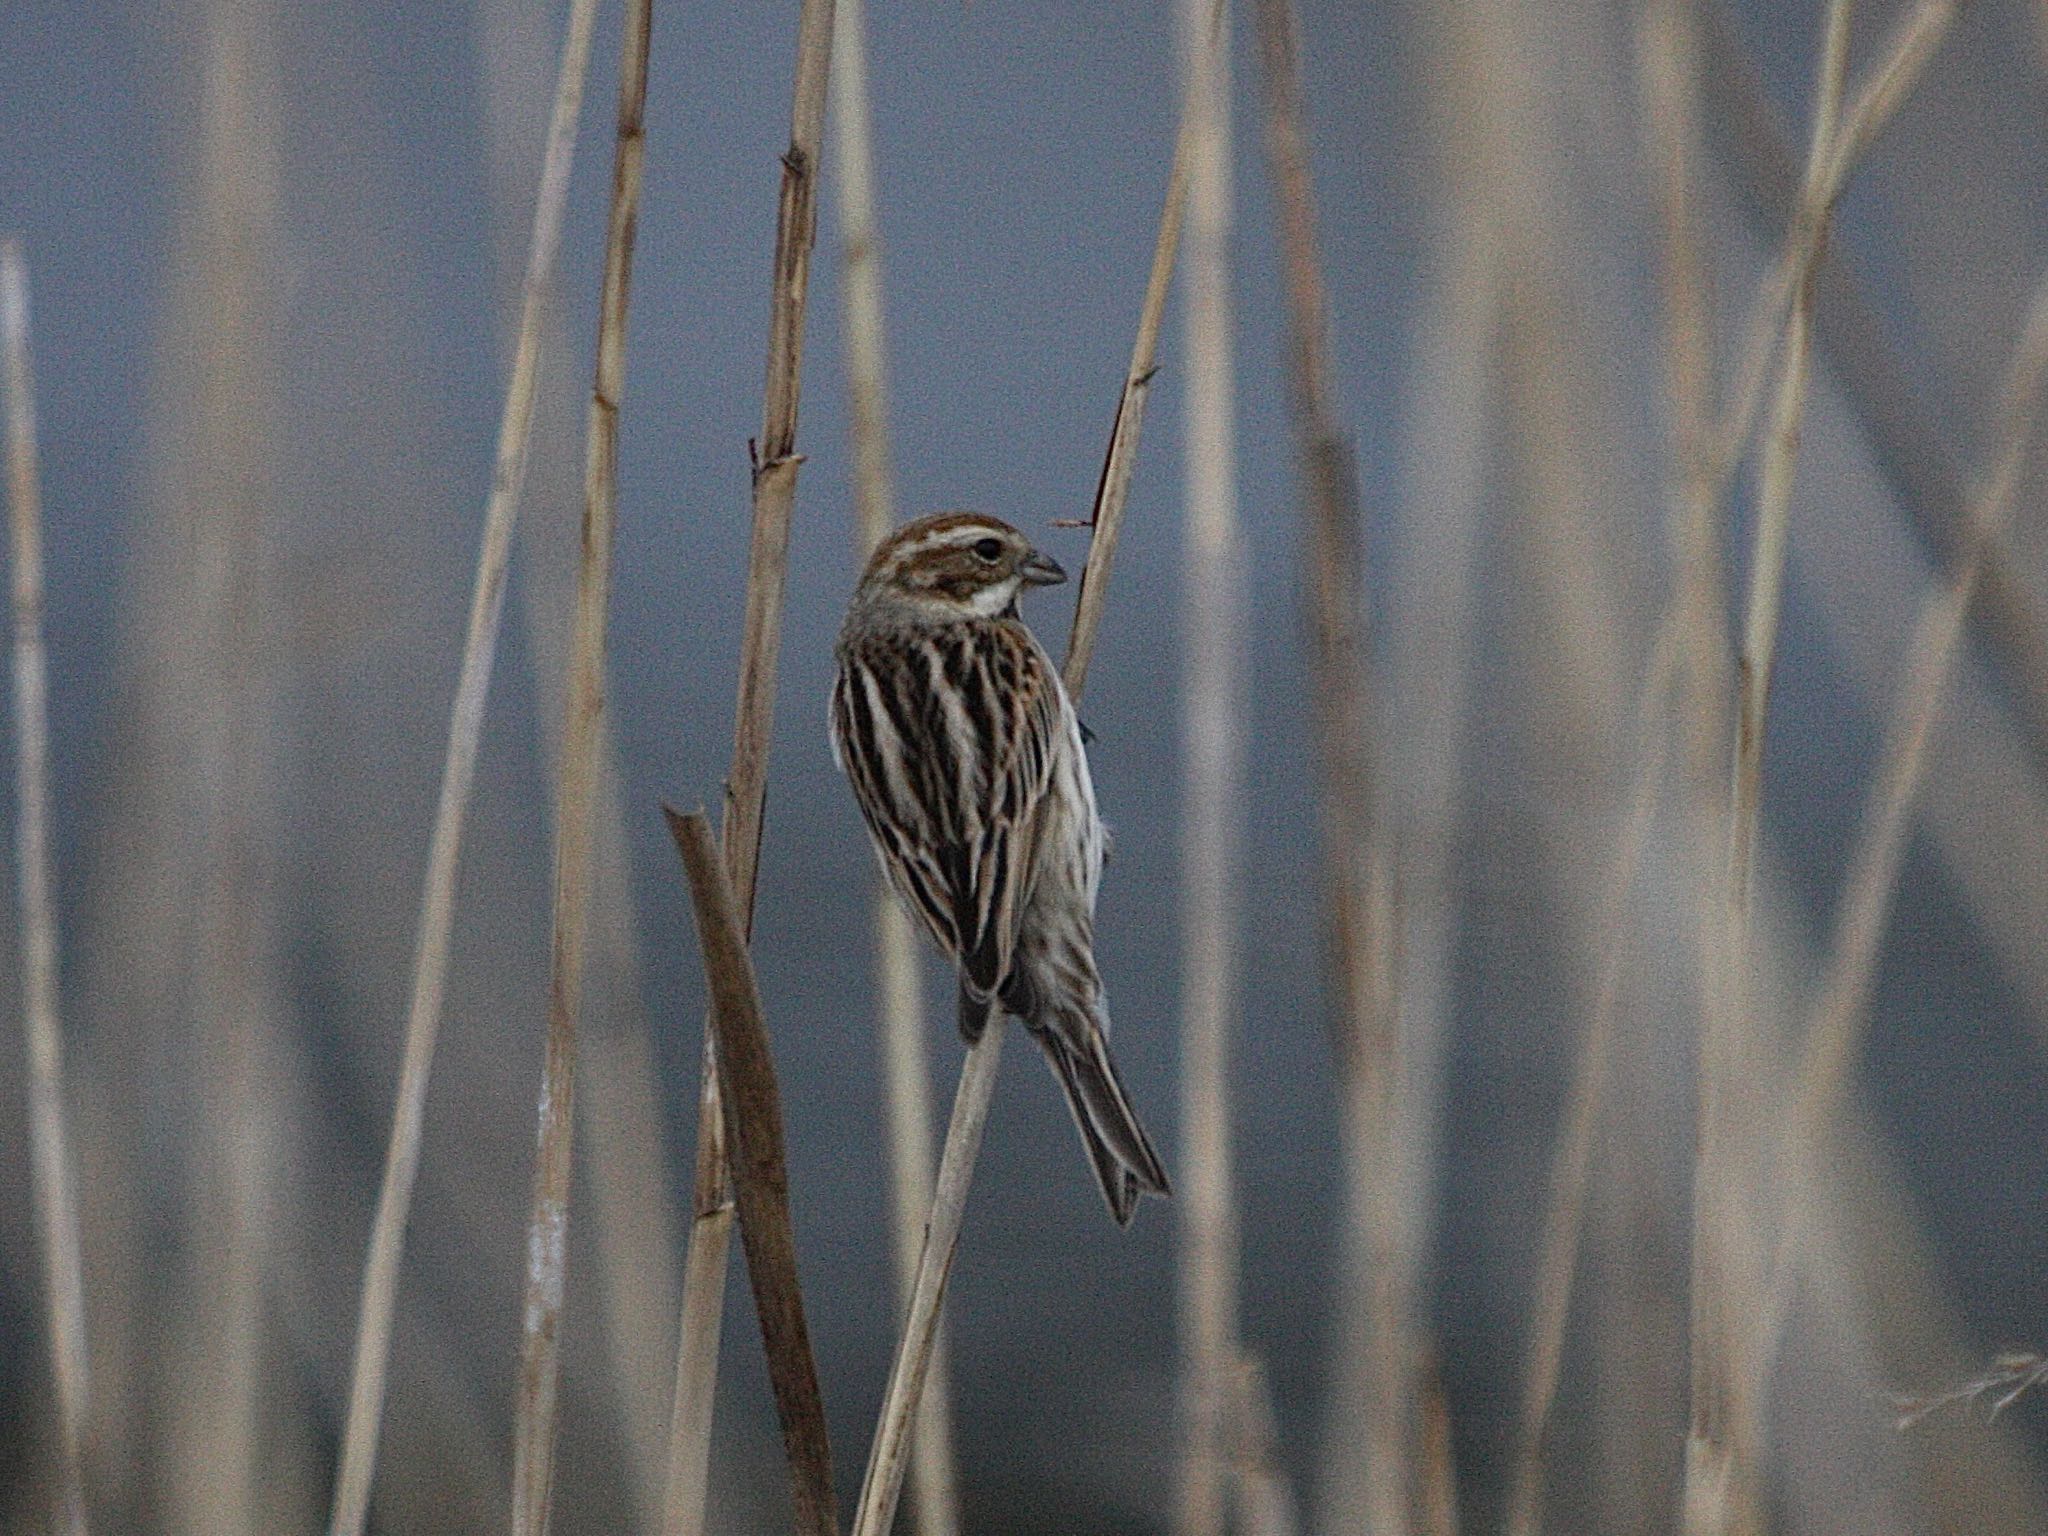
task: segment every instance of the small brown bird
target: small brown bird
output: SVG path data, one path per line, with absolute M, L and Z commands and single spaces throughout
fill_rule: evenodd
M 1017 613 L 1022 589 L 1063 582 L 1065 572 L 1004 521 L 975 513 L 947 513 L 912 521 L 879 545 L 858 582 L 839 641 L 829 727 L 835 759 L 850 780 L 887 878 L 959 971 L 959 1030 L 971 1044 L 1000 1013 L 1020 1019 L 1043 1050 L 1063 1088 L 1112 1215 L 1128 1225 L 1141 1193 L 1170 1194 L 1166 1173 L 1131 1105 L 1109 1051 L 1107 1002 L 1092 952 L 1094 907 L 1106 848 L 1078 720 L 1056 667 Z

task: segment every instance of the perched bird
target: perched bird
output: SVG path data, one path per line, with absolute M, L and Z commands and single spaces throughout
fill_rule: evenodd
M 1111 1213 L 1128 1225 L 1140 1193 L 1169 1194 L 1166 1173 L 1131 1105 L 1109 1051 L 1107 1002 L 1092 952 L 1094 910 L 1106 847 L 1077 716 L 1052 660 L 1017 615 L 1021 590 L 1065 581 L 1065 572 L 1011 526 L 991 516 L 960 512 L 925 517 L 899 529 L 876 549 L 855 590 L 837 647 L 838 671 L 829 708 L 834 758 L 848 776 L 887 878 L 959 971 L 959 1029 L 971 1045 L 1003 1013 L 1023 1021 L 1061 1082 Z

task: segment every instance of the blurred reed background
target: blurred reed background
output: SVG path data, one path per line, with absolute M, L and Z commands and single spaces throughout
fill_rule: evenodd
M 1098 927 L 1123 1066 L 1179 1184 L 1122 1235 L 1105 1218 L 1047 1076 L 1017 1051 L 996 1090 L 900 1528 L 922 1532 L 2048 1532 L 2048 1409 L 1997 1395 L 2048 1342 L 2048 574 L 2035 398 L 2048 357 L 2048 10 L 2030 0 L 1602 0 L 866 9 L 840 1 L 832 62 L 753 951 L 779 1078 L 804 1298 L 847 1512 L 880 1404 L 958 1054 L 948 978 L 906 964 L 823 732 L 831 644 L 860 547 L 893 517 L 964 505 L 1005 515 L 1078 570 L 1095 490 L 1163 222 L 1185 218 L 1086 704 L 1098 790 L 1117 837 Z M 265 1532 L 350 1528 L 334 1501 L 450 719 L 569 4 L 150 0 L 108 12 L 23 0 L 0 16 L 0 236 L 19 236 L 26 303 L 5 278 L 16 762 L 0 1105 L 0 1530 Z M 551 1529 L 696 1530 L 674 1446 L 700 1442 L 709 1531 L 787 1530 L 791 1495 L 741 1263 L 725 1277 L 714 1414 L 671 1432 L 689 1236 L 731 1220 L 694 1171 L 705 990 L 685 885 L 655 805 L 721 802 L 749 581 L 749 482 L 798 31 L 796 6 L 704 15 L 656 3 L 618 471 L 608 681 L 588 778 L 591 858 Z M 395 1306 L 366 1530 L 496 1531 L 507 1523 L 550 958 L 550 885 L 623 8 L 599 3 L 557 261 L 531 289 L 537 384 L 499 648 L 452 899 L 452 947 Z M 1057 652 L 1070 588 L 1027 614 Z

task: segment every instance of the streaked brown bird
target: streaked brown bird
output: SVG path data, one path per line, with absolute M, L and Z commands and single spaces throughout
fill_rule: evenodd
M 1107 1001 L 1092 952 L 1094 910 L 1106 849 L 1079 723 L 1055 665 L 1018 615 L 1022 590 L 1062 582 L 1066 573 L 1013 527 L 985 514 L 954 512 L 922 518 L 899 529 L 876 549 L 855 590 L 837 647 L 838 673 L 831 697 L 830 732 L 835 759 L 850 781 L 883 868 L 893 886 L 959 971 L 959 1030 L 970 1044 L 1001 1014 L 1020 1019 L 1044 1052 L 1066 1096 L 1109 1208 L 1119 1224 L 1129 1224 L 1140 1194 L 1170 1194 L 1165 1170 L 1130 1102 L 1109 1050 Z

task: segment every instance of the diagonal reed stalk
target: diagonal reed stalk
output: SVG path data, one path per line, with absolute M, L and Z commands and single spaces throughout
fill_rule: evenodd
M 1964 546 L 1939 585 L 1924 598 L 1907 644 L 1906 666 L 1885 729 L 1877 774 L 1864 810 L 1822 978 L 1809 1007 L 1792 1092 L 1787 1138 L 1791 1156 L 1790 1192 L 1767 1273 L 1766 1304 L 1751 1323 L 1743 1403 L 1759 1416 L 1771 1366 L 1784 1330 L 1824 1172 L 1824 1157 L 1868 1016 L 1878 953 L 1891 911 L 1931 737 L 1959 658 L 1967 613 L 1982 581 L 1988 554 L 2010 526 L 2035 427 L 2044 375 L 2048 375 L 2048 279 L 2036 291 L 2001 388 L 1991 466 L 1969 508 Z
M 1849 0 L 1831 0 L 1825 19 L 1808 155 L 1785 257 L 1766 288 L 1763 307 L 1775 312 L 1780 282 L 1786 295 L 1770 415 L 1764 440 L 1738 673 L 1726 840 L 1725 908 L 1710 944 L 1720 955 L 1704 994 L 1693 1231 L 1691 1420 L 1686 1450 L 1683 1520 L 1688 1533 L 1725 1531 L 1746 1523 L 1758 1496 L 1760 1404 L 1745 1315 L 1759 1285 L 1734 1158 L 1742 1127 L 1738 1104 L 1754 1023 L 1752 895 L 1762 793 L 1762 764 L 1789 533 L 1791 494 L 1807 397 L 1814 289 L 1835 203 L 1856 163 L 1917 82 L 1958 9 L 1950 0 L 1923 0 L 1898 23 L 1887 46 L 1851 94 L 1847 82 Z M 1738 384 L 1734 424 L 1747 409 L 1752 387 L 1746 370 Z M 1722 440 L 1723 464 L 1732 464 L 1739 428 L 1733 424 Z
M 29 1055 L 30 1142 L 52 1364 L 58 1436 L 52 1529 L 61 1536 L 85 1536 L 87 1523 L 82 1474 L 90 1402 L 77 1188 L 65 1103 L 59 1003 L 58 933 L 51 840 L 47 663 L 43 631 L 44 605 L 40 479 L 30 342 L 27 268 L 19 240 L 0 239 L 0 371 L 4 371 L 10 522 L 14 702 L 17 748 L 17 838 L 24 1023 Z
M 817 185 L 834 27 L 834 0 L 803 0 L 798 21 L 789 146 L 782 157 L 761 435 L 754 447 L 751 541 L 732 756 L 720 836 L 742 932 L 750 937 L 763 823 L 791 521 L 801 457 L 795 450 L 811 255 L 815 237 Z M 703 1530 L 724 1286 L 730 1244 L 731 1206 L 724 1169 L 726 1149 L 712 1031 L 707 1023 L 700 1094 L 693 1218 L 686 1260 L 664 1519 L 664 1536 L 695 1536 Z
M 1235 812 L 1242 799 L 1242 555 L 1237 525 L 1233 323 L 1229 249 L 1233 208 L 1227 7 L 1208 25 L 1209 0 L 1181 0 L 1178 10 L 1186 85 L 1187 250 L 1182 293 L 1186 328 L 1184 614 L 1182 745 L 1185 756 L 1181 915 L 1183 952 L 1180 1219 L 1184 1434 L 1176 1530 L 1183 1536 L 1222 1536 L 1226 1521 L 1236 1378 L 1240 1375 L 1238 1221 L 1231 1163 L 1228 1091 L 1230 1023 L 1239 1002 L 1235 879 L 1239 848 Z
M 559 1326 L 564 1294 L 572 1160 L 575 1051 L 592 884 L 592 834 L 597 796 L 612 552 L 616 517 L 618 417 L 625 379 L 626 327 L 645 147 L 645 109 L 653 0 L 628 0 L 622 36 L 613 177 L 599 312 L 594 381 L 587 423 L 582 545 L 570 652 L 556 804 L 554 906 L 548 1024 L 541 1086 L 515 1419 L 512 1525 L 513 1536 L 544 1536 L 553 1480 L 560 1356 Z
M 1403 1207 L 1403 1181 L 1388 1177 L 1401 1149 L 1400 1064 L 1396 1047 L 1390 850 L 1376 805 L 1366 628 L 1363 523 L 1355 458 L 1336 414 L 1329 344 L 1329 320 L 1305 127 L 1298 18 L 1291 0 L 1258 0 L 1257 25 L 1266 139 L 1288 312 L 1288 374 L 1300 457 L 1307 528 L 1303 554 L 1329 954 L 1347 1137 L 1348 1217 L 1362 1243 L 1367 1274 L 1354 1379 L 1338 1390 L 1356 1391 L 1364 1439 L 1357 1462 L 1363 1482 L 1358 1517 L 1371 1536 L 1402 1536 L 1410 1527 L 1416 1487 L 1407 1403 L 1412 1395 L 1412 1256 L 1406 1247 L 1421 1224 Z
M 798 1278 L 779 1093 L 759 991 L 729 885 L 708 822 L 701 812 L 684 815 L 665 805 L 663 811 L 687 873 L 698 926 L 720 1064 L 719 1080 L 730 1142 L 728 1161 L 769 1370 L 791 1470 L 797 1530 L 803 1536 L 837 1536 L 838 1524 L 826 1423 Z
M 889 1536 L 900 1495 L 912 1430 L 938 1330 L 939 1316 L 995 1083 L 1005 1030 L 991 1027 L 967 1053 L 957 1087 L 909 1307 L 889 1377 L 852 1527 L 853 1536 Z M 1083 693 L 1141 433 L 1145 398 L 1156 367 L 1157 342 L 1179 241 L 1186 191 L 1188 126 L 1184 108 L 1140 320 L 1088 526 L 1092 531 L 1062 678 L 1069 694 L 1077 703 Z
M 559 243 L 597 0 L 572 0 L 559 68 L 521 297 L 521 318 L 498 434 L 495 460 L 421 904 L 405 1044 L 389 1145 L 363 1281 L 350 1394 L 329 1527 L 330 1536 L 359 1536 L 366 1520 L 384 1397 L 404 1236 L 420 1158 L 426 1097 L 448 972 L 459 856 L 502 614 L 507 564 L 523 484 L 539 371 L 542 316 Z
M 842 245 L 843 329 L 847 376 L 858 557 L 863 563 L 895 524 L 889 431 L 885 329 L 863 0 L 836 0 L 831 99 Z M 901 1307 L 909 1305 L 934 1183 L 931 1089 L 921 998 L 918 941 L 909 916 L 884 881 L 877 880 L 874 902 L 876 989 L 882 1038 L 895 1268 Z M 960 1525 L 944 1330 L 935 1343 L 912 1445 L 911 1485 L 917 1528 L 924 1536 L 954 1536 Z

